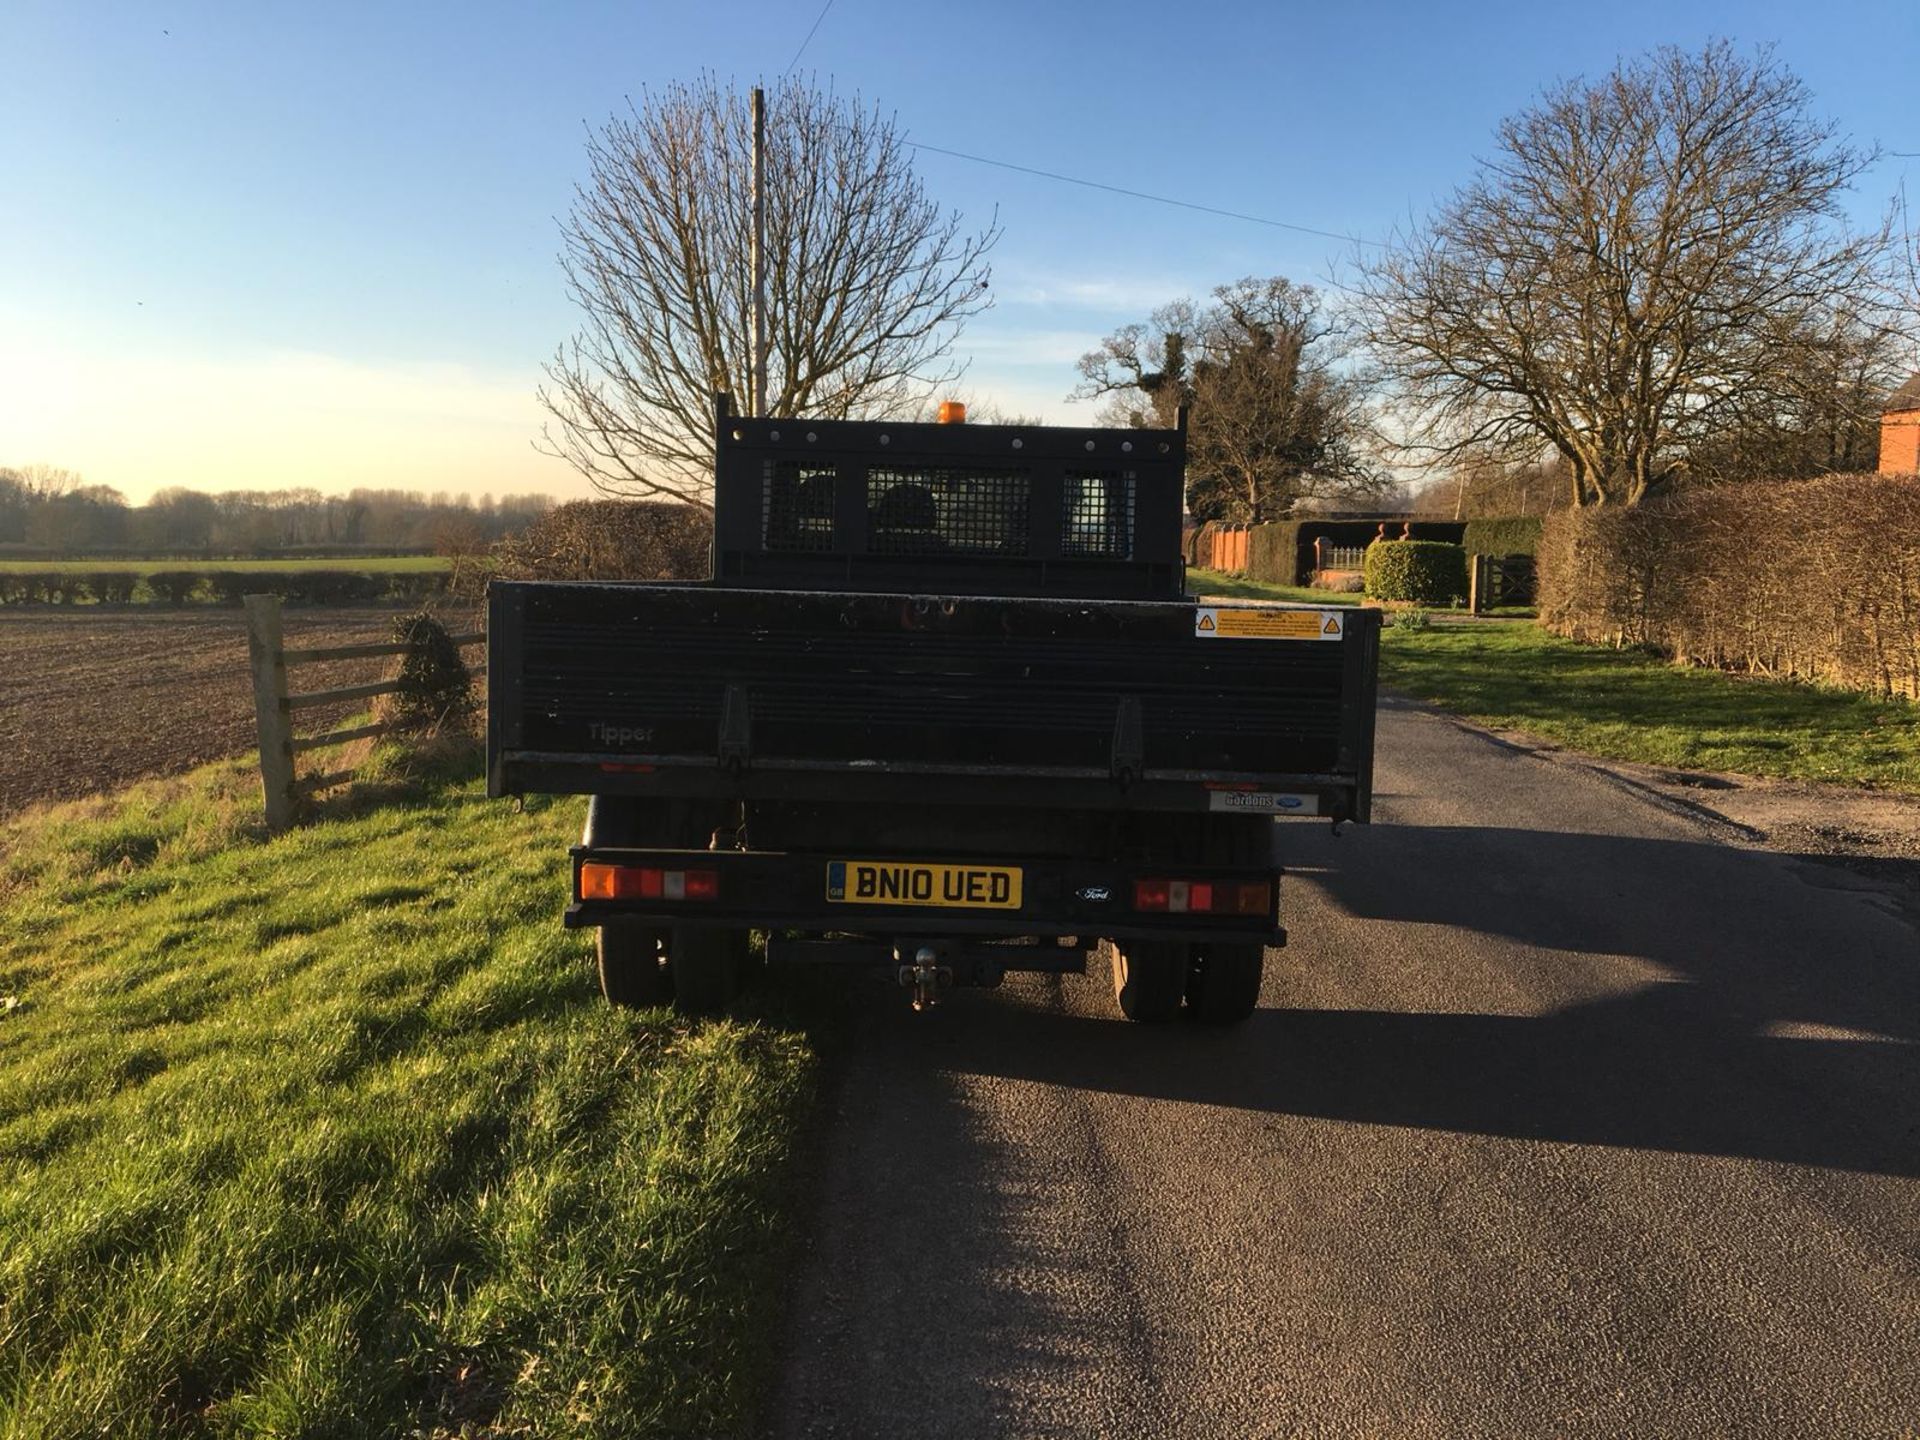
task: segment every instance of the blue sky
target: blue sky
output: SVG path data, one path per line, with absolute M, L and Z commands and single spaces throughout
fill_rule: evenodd
M 820 0 L 684 4 L 124 4 L 6 0 L 0 13 L 0 463 L 55 462 L 140 498 L 162 484 L 587 491 L 560 462 L 533 453 L 539 364 L 574 325 L 555 264 L 556 224 L 583 169 L 584 131 L 648 87 L 709 70 L 745 84 L 777 82 L 820 12 Z M 1774 44 L 1829 116 L 1857 141 L 1920 152 L 1920 4 L 1166 4 L 913 6 L 834 0 L 798 69 L 891 110 L 912 140 L 1334 231 L 1377 237 L 1469 176 L 1496 123 L 1556 78 L 1604 70 L 1620 53 L 1717 36 Z M 1252 273 L 1324 282 L 1347 248 L 1319 238 L 1158 206 L 923 152 L 920 169 L 935 197 L 982 222 L 996 209 L 1006 233 L 994 256 L 994 306 L 961 337 L 971 394 L 1011 409 L 1084 424 L 1089 407 L 1065 405 L 1078 354 L 1160 302 Z M 1920 192 L 1920 159 L 1886 158 L 1855 197 L 1864 222 L 1903 184 Z

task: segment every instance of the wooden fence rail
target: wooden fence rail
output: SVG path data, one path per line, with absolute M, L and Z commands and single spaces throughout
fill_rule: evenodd
M 292 825 L 301 796 L 341 784 L 353 778 L 351 769 L 300 778 L 295 773 L 294 755 L 384 734 L 392 727 L 381 721 L 302 737 L 293 734 L 292 717 L 294 710 L 371 698 L 400 690 L 396 679 L 324 690 L 290 694 L 288 667 L 306 663 L 409 655 L 414 647 L 403 641 L 288 650 L 284 643 L 280 597 L 271 595 L 244 596 L 267 825 L 274 832 Z M 483 632 L 449 636 L 454 645 L 463 648 L 484 642 Z M 484 674 L 485 665 L 469 666 L 470 674 Z

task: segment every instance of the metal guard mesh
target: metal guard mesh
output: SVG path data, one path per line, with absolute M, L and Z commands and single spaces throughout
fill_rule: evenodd
M 869 553 L 926 555 L 954 553 L 1019 556 L 1029 552 L 1030 477 L 1024 469 L 933 467 L 871 470 L 868 477 Z
M 762 518 L 763 544 L 768 551 L 828 552 L 834 548 L 834 490 L 836 474 L 833 466 L 808 465 L 796 461 L 767 461 Z
M 1064 475 L 1062 553 L 1067 556 L 1109 559 L 1132 559 L 1136 477 L 1134 471 L 1104 470 L 1071 470 Z

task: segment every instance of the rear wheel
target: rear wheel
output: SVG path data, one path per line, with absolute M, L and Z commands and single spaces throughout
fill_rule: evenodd
M 644 1008 L 666 1004 L 672 997 L 672 983 L 661 954 L 662 930 L 617 919 L 606 923 L 597 930 L 596 948 L 602 996 L 615 1005 Z
M 1193 945 L 1185 985 L 1185 998 L 1191 1015 L 1201 1023 L 1230 1026 L 1247 1020 L 1257 1007 L 1263 970 L 1264 947 L 1258 944 L 1209 942 Z
M 728 1009 L 738 995 L 744 966 L 747 935 L 744 931 L 700 927 L 677 926 L 672 931 L 668 951 L 675 1009 L 690 1015 L 713 1015 Z
M 1127 1019 L 1143 1022 L 1162 1022 L 1174 1016 L 1182 1002 L 1187 966 L 1187 946 L 1177 942 L 1134 940 L 1112 946 L 1112 979 L 1116 1002 Z

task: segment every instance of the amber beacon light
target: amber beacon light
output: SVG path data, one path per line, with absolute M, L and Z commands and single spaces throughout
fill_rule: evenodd
M 938 424 L 963 424 L 966 420 L 966 406 L 963 402 L 948 400 L 940 403 L 938 410 Z

